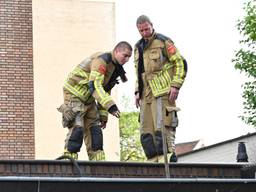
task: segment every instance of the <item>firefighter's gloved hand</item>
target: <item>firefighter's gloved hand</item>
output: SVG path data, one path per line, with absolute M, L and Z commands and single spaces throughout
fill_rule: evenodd
M 112 114 L 114 116 L 118 118 L 120 117 L 120 112 L 116 105 L 112 105 L 108 110 L 108 112 Z
M 67 104 L 63 104 L 58 108 L 57 109 L 58 111 L 62 113 L 64 118 L 65 118 L 65 120 L 69 121 L 73 121 L 76 115 L 72 109 L 72 107 L 65 105 Z

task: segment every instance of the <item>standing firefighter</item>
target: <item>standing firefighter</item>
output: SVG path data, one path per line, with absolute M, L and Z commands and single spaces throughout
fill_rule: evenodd
M 128 61 L 132 53 L 132 48 L 129 43 L 122 41 L 117 44 L 112 52 L 100 53 L 96 53 L 83 61 L 71 72 L 65 82 L 63 90 L 64 92 L 64 104 L 57 109 L 63 114 L 63 127 L 67 127 L 69 131 L 66 138 L 65 143 L 64 155 L 78 160 L 78 155 L 84 139 L 89 160 L 104 160 L 105 158 L 103 147 L 103 138 L 102 131 L 106 126 L 108 116 L 108 112 L 118 118 L 120 115 L 120 111 L 110 95 L 111 90 L 119 80 L 116 80 L 120 77 L 122 82 L 127 81 L 126 75 L 122 65 Z
M 163 161 L 163 157 L 164 149 L 168 154 L 168 158 L 170 162 L 176 162 L 177 158 L 175 154 L 175 138 L 176 128 L 178 124 L 178 119 L 177 114 L 178 108 L 176 107 L 175 100 L 177 99 L 179 91 L 184 81 L 186 75 L 187 67 L 186 61 L 181 55 L 171 39 L 154 31 L 153 25 L 148 17 L 144 15 L 138 17 L 136 25 L 139 32 L 142 37 L 135 45 L 134 56 L 135 66 L 137 74 L 136 90 L 135 91 L 136 107 L 140 107 L 141 139 L 141 143 L 148 161 L 157 162 Z M 163 148 L 165 142 L 167 149 Z

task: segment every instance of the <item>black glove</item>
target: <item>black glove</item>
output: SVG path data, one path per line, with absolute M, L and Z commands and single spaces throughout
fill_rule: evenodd
M 114 116 L 118 118 L 120 117 L 120 112 L 116 105 L 116 104 L 112 105 L 108 110 L 108 112 L 112 114 Z

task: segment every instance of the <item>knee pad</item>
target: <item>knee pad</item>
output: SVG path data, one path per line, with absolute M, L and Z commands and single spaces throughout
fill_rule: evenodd
M 155 134 L 156 146 L 156 150 L 158 155 L 162 155 L 163 153 L 163 143 L 162 132 L 160 131 L 156 131 Z
M 73 129 L 70 137 L 68 141 L 67 148 L 68 151 L 74 153 L 79 152 L 83 142 L 83 128 L 81 127 L 77 127 Z
M 149 133 L 145 133 L 147 134 L 142 134 L 140 140 L 141 138 L 141 143 L 144 151 L 147 158 L 149 159 L 157 155 L 157 154 L 154 143 L 153 138 L 153 136 Z
M 100 126 L 94 126 L 90 128 L 91 134 L 91 140 L 92 150 L 95 151 L 99 150 L 103 150 L 103 139 L 102 128 L 101 130 Z

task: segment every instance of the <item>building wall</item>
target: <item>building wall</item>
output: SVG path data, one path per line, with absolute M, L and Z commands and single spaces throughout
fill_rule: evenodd
M 35 156 L 34 133 L 34 106 L 33 73 L 32 37 L 32 0 L 18 0 L 6 1 L 0 0 L 0 159 L 33 159 Z
M 55 109 L 62 104 L 63 100 L 62 89 L 64 81 L 70 71 L 85 58 L 94 52 L 103 51 L 111 51 L 115 43 L 115 6 L 114 2 L 77 0 L 35 0 L 33 3 L 33 21 L 34 69 L 35 101 L 35 135 L 36 159 L 54 159 L 61 155 L 63 151 L 65 137 L 68 130 L 63 128 L 61 124 L 61 114 Z M 103 131 L 104 137 L 104 144 L 107 160 L 119 160 L 119 138 L 118 121 L 111 116 L 107 128 Z M 79 159 L 87 159 L 84 146 L 79 156 Z M 115 99 L 116 90 L 113 93 Z
M 186 162 L 193 163 L 203 162 L 224 163 L 234 163 L 238 160 L 236 160 L 238 151 L 238 146 L 239 142 L 244 142 L 246 146 L 246 149 L 248 157 L 248 161 L 251 162 L 256 162 L 256 135 L 253 135 L 253 136 L 241 139 L 215 146 L 215 147 L 208 148 L 204 150 L 195 151 L 195 152 L 188 154 L 179 157 L 179 162 L 184 163 L 188 163 Z

